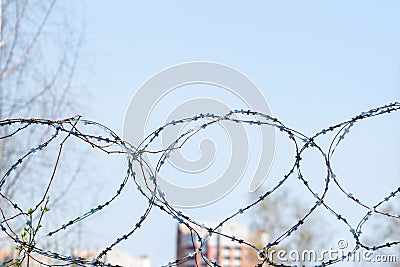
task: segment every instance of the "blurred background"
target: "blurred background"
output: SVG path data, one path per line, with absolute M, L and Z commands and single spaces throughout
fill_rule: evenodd
M 330 126 L 352 118 L 361 112 L 400 100 L 400 34 L 399 2 L 353 1 L 326 1 L 242 3 L 223 1 L 182 2 L 76 1 L 17 1 L 2 0 L 2 24 L 0 54 L 0 119 L 26 117 L 61 119 L 77 115 L 106 125 L 122 138 L 125 114 L 137 89 L 150 77 L 168 67 L 190 61 L 210 61 L 228 65 L 248 76 L 260 89 L 272 110 L 272 114 L 289 127 L 310 136 Z M 369 205 L 374 205 L 399 187 L 400 161 L 399 114 L 391 114 L 361 121 L 355 125 L 333 156 L 331 164 L 342 186 Z M 105 154 L 77 141 L 71 141 L 63 155 L 54 194 L 63 198 L 50 200 L 51 209 L 45 229 L 53 229 L 110 198 L 124 178 L 126 163 L 123 156 Z M 106 247 L 132 228 L 149 203 L 129 182 L 124 192 L 112 205 L 70 230 L 52 239 L 43 238 L 42 246 L 65 253 L 77 250 L 89 254 Z M 202 208 L 183 209 L 184 213 L 201 222 L 217 223 L 274 186 L 293 165 L 295 155 L 293 145 L 282 133 L 276 132 L 276 148 L 274 162 L 262 187 L 251 195 L 247 190 L 260 153 L 257 149 L 249 158 L 248 169 L 239 184 L 223 199 Z M 243 216 L 235 217 L 234 223 L 252 233 L 266 232 L 268 240 L 274 240 L 311 208 L 315 199 L 293 176 L 285 188 L 273 194 L 268 202 Z M 177 223 L 158 209 L 153 209 L 143 226 L 128 240 L 116 248 L 136 258 L 146 255 L 154 267 L 176 260 L 179 240 Z M 346 240 L 350 249 L 356 245 L 348 228 L 324 209 L 314 213 L 297 235 L 282 242 L 282 247 L 322 250 L 331 247 L 336 248 L 338 239 Z M 57 154 L 57 143 L 41 157 L 28 163 L 1 192 L 20 201 L 28 209 L 32 199 L 39 198 Z M 247 108 L 246 103 L 218 87 L 196 87 L 184 86 L 170 94 L 164 95 L 151 115 L 153 119 L 144 130 L 149 133 L 165 123 L 171 108 L 194 98 L 208 97 L 226 103 L 233 108 Z M 49 134 L 47 129 L 36 127 L 34 131 L 22 133 L 10 141 L 2 140 L 0 163 L 1 174 L 38 140 Z M 365 226 L 362 240 L 371 245 L 400 240 L 399 221 L 374 214 Z M 355 228 L 368 210 L 351 201 L 333 185 L 325 201 L 346 219 Z M 317 192 L 323 191 L 326 169 L 318 151 L 310 150 L 303 155 L 302 171 Z M 223 159 L 215 163 L 223 169 L 226 160 L 223 141 L 217 140 L 217 156 Z M 398 196 L 381 209 L 399 214 L 399 200 Z M 189 144 L 188 157 L 201 158 L 197 144 Z M 326 149 L 333 137 L 333 133 L 317 141 Z M 189 174 L 176 174 L 175 182 L 184 184 Z M 399 248 L 380 250 L 380 253 L 400 255 Z M 362 266 L 366 263 L 349 262 L 339 265 Z M 7 249 L 7 238 L 2 235 L 2 248 Z M 255 137 L 248 142 L 257 148 Z M 214 173 L 205 173 L 203 177 L 214 177 Z M 6 212 L 7 205 L 0 202 Z M 384 266 L 397 266 L 386 262 Z

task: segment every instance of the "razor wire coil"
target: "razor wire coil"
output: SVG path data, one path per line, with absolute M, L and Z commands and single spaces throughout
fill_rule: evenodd
M 265 263 L 275 266 L 291 266 L 274 262 L 268 256 L 268 252 L 299 229 L 318 208 L 325 208 L 339 221 L 347 226 L 355 241 L 354 251 L 361 249 L 375 251 L 383 248 L 400 245 L 400 241 L 396 241 L 368 246 L 361 241 L 362 227 L 374 213 L 400 220 L 400 214 L 391 214 L 378 208 L 399 195 L 400 187 L 395 189 L 373 206 L 370 206 L 346 190 L 340 183 L 331 165 L 331 157 L 356 123 L 363 120 L 395 112 L 400 110 L 400 103 L 396 102 L 361 113 L 348 120 L 323 129 L 310 137 L 286 126 L 276 118 L 251 110 L 233 110 L 224 115 L 207 113 L 170 122 L 160 127 L 148 136 L 136 147 L 123 140 L 110 129 L 99 123 L 83 119 L 79 116 L 61 120 L 31 119 L 10 119 L 0 120 L 0 127 L 14 126 L 15 130 L 0 136 L 0 140 L 10 142 L 14 136 L 31 127 L 46 126 L 52 129 L 52 135 L 38 145 L 33 147 L 9 167 L 0 181 L 0 196 L 16 213 L 12 215 L 6 215 L 1 206 L 0 229 L 21 251 L 17 259 L 11 259 L 0 266 L 10 266 L 29 257 L 44 265 L 52 266 L 30 256 L 35 254 L 60 261 L 56 266 L 66 266 L 73 264 L 80 266 L 114 266 L 104 262 L 104 257 L 119 244 L 130 238 L 144 224 L 152 209 L 158 208 L 173 220 L 187 228 L 199 244 L 198 248 L 193 247 L 193 251 L 182 258 L 169 262 L 165 266 L 175 266 L 199 255 L 208 266 L 219 266 L 217 262 L 206 257 L 202 250 L 211 235 L 219 235 L 254 250 L 262 260 L 257 266 L 261 266 Z M 93 216 L 108 206 L 120 196 L 128 182 L 132 179 L 143 197 L 147 198 L 148 203 L 147 207 L 129 232 L 117 238 L 95 258 L 88 259 L 65 255 L 40 248 L 35 240 L 36 232 L 31 219 L 31 213 L 47 207 L 48 189 L 52 186 L 58 164 L 58 159 L 53 168 L 53 173 L 48 180 L 47 189 L 41 199 L 30 212 L 24 211 L 17 202 L 3 194 L 2 189 L 13 176 L 17 169 L 30 157 L 44 150 L 61 136 L 61 140 L 59 144 L 58 158 L 64 149 L 63 145 L 68 138 L 76 138 L 96 149 L 108 154 L 123 154 L 127 160 L 127 167 L 124 178 L 115 192 L 109 199 L 61 225 L 57 228 L 48 232 L 46 236 L 51 237 L 68 228 Z M 218 223 L 216 227 L 211 227 L 193 219 L 180 210 L 169 204 L 168 197 L 157 184 L 157 175 L 173 151 L 182 148 L 189 139 L 198 133 L 219 122 L 229 122 L 260 127 L 273 127 L 286 135 L 295 147 L 294 164 L 274 187 L 246 206 L 240 208 L 235 212 Z M 237 216 L 241 216 L 260 203 L 267 200 L 269 196 L 284 186 L 293 174 L 297 177 L 314 198 L 315 202 L 305 215 L 277 238 L 262 247 L 258 247 L 250 242 L 222 232 L 221 229 L 224 224 Z M 337 212 L 325 202 L 325 198 L 333 182 L 345 196 L 358 205 L 368 210 L 357 226 L 353 227 L 345 217 Z M 325 183 L 322 193 L 318 194 L 310 185 L 309 181 L 301 170 L 302 154 L 310 148 L 316 149 L 324 160 L 326 171 Z M 191 122 L 204 120 L 208 121 L 181 133 L 167 148 L 152 150 L 148 149 L 166 128 Z M 24 240 L 10 227 L 10 222 L 21 217 L 27 218 L 27 229 L 32 233 L 30 240 Z M 318 138 L 337 130 L 327 152 L 318 145 Z M 142 157 L 147 153 L 160 155 L 154 170 Z M 94 127 L 104 133 L 101 135 L 88 134 L 81 130 L 83 125 Z M 339 258 L 319 263 L 315 266 L 326 266 L 339 262 L 346 258 Z M 141 186 L 137 173 L 141 174 L 146 186 Z M 207 233 L 204 237 L 198 231 L 199 227 Z M 135 169 L 135 164 L 140 167 Z

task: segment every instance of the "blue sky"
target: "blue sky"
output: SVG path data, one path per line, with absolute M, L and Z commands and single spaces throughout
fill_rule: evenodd
M 400 100 L 400 19 L 398 15 L 400 3 L 396 1 L 265 1 L 257 3 L 240 3 L 228 1 L 175 2 L 91 1 L 74 1 L 76 10 L 82 9 L 85 23 L 84 39 L 79 66 L 75 81 L 82 89 L 82 106 L 78 113 L 89 119 L 98 121 L 108 126 L 121 135 L 126 110 L 133 95 L 143 82 L 156 73 L 169 66 L 192 61 L 212 61 L 232 66 L 250 77 L 258 86 L 267 100 L 274 115 L 290 127 L 310 135 L 327 126 L 345 120 L 362 111 L 388 103 Z M 398 138 L 398 114 L 391 119 L 384 119 L 366 123 L 360 127 L 338 153 L 337 158 L 338 172 L 346 177 L 346 184 L 365 197 L 371 197 L 370 201 L 375 200 L 399 183 L 400 142 Z M 174 239 L 176 228 L 175 223 L 155 210 L 146 226 L 121 249 L 130 251 L 133 255 L 149 254 L 156 266 L 175 258 Z M 228 197 L 220 204 L 215 204 L 214 209 L 233 210 L 249 200 L 243 191 L 234 196 L 243 196 L 236 202 Z M 137 213 L 145 203 L 132 205 L 132 200 L 127 197 L 126 202 L 121 199 L 121 210 Z M 110 228 L 128 229 L 134 222 L 123 218 L 117 221 L 104 222 Z M 217 214 L 211 208 L 205 211 L 187 211 L 196 216 L 209 220 L 218 220 Z M 285 147 L 280 150 L 278 141 L 276 160 L 273 169 L 285 166 L 279 160 L 290 156 Z M 345 200 L 333 195 L 332 200 L 348 214 L 354 214 L 353 205 L 346 206 Z M 109 230 L 102 244 L 111 241 L 120 230 Z M 308 168 L 311 176 L 319 171 L 310 164 Z M 384 139 L 375 140 L 376 135 L 386 134 Z M 117 216 L 126 216 L 122 211 Z M 376 184 L 378 175 L 380 184 Z

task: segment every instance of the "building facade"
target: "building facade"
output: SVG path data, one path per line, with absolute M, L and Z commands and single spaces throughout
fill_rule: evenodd
M 214 261 L 219 265 L 225 267 L 246 267 L 255 266 L 260 262 L 257 256 L 257 252 L 253 249 L 245 245 L 234 242 L 227 238 L 217 234 L 212 234 L 208 239 L 203 247 L 202 252 L 203 256 Z M 178 225 L 177 246 L 177 258 L 181 259 L 190 254 L 200 247 L 196 234 L 192 234 L 189 229 L 182 225 Z M 221 233 L 227 234 L 245 240 L 251 240 L 256 237 L 246 228 L 236 223 L 227 223 L 220 228 Z M 190 258 L 184 262 L 177 265 L 180 267 L 204 267 L 209 265 L 201 258 L 203 257 L 199 253 L 195 256 Z M 199 227 L 194 229 L 203 237 L 208 233 Z M 208 226 L 215 227 L 213 224 L 207 224 Z
M 107 263 L 114 265 L 117 265 L 125 267 L 151 267 L 150 259 L 146 256 L 142 256 L 137 258 L 133 257 L 128 253 L 123 252 L 118 250 L 112 250 L 105 256 L 103 260 Z M 15 261 L 18 257 L 15 249 L 0 249 L 0 266 L 4 265 L 5 266 L 16 266 Z M 54 262 L 50 259 L 44 256 L 40 255 L 32 255 L 29 266 L 33 267 L 52 266 L 50 265 L 58 266 L 63 262 Z M 101 250 L 91 249 L 81 250 L 83 249 L 74 250 L 72 256 L 76 258 L 80 258 L 91 259 L 96 258 L 101 252 Z M 27 266 L 26 260 L 24 260 L 21 266 Z M 69 266 L 76 266 L 74 263 Z
M 145 256 L 141 256 L 137 258 L 133 257 L 128 253 L 122 251 L 116 250 L 110 250 L 102 259 L 106 263 L 114 265 L 117 265 L 125 267 L 151 267 L 151 263 L 149 257 Z M 89 249 L 86 250 L 78 249 L 73 251 L 73 257 L 90 259 L 95 258 L 101 253 L 101 250 Z

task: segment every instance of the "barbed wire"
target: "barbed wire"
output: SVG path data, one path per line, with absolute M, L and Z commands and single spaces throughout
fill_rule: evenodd
M 0 140 L 9 141 L 14 137 L 32 127 L 46 126 L 53 130 L 51 136 L 36 146 L 27 151 L 7 169 L 0 181 L 0 196 L 14 213 L 7 214 L 5 207 L 0 207 L 1 216 L 0 225 L 1 230 L 16 247 L 19 252 L 17 257 L 4 263 L 0 266 L 17 265 L 28 258 L 47 266 L 65 266 L 73 264 L 80 266 L 115 266 L 104 261 L 104 257 L 119 244 L 131 238 L 134 233 L 143 226 L 151 211 L 156 208 L 190 231 L 192 237 L 197 239 L 199 246 L 195 246 L 193 241 L 193 252 L 166 264 L 165 266 L 174 266 L 200 255 L 202 260 L 209 266 L 219 266 L 215 260 L 207 258 L 204 252 L 207 241 L 212 235 L 219 235 L 255 251 L 259 259 L 258 267 L 266 263 L 275 266 L 291 266 L 275 262 L 269 255 L 270 250 L 300 230 L 302 226 L 317 209 L 324 208 L 348 228 L 355 241 L 355 248 L 343 257 L 322 262 L 315 266 L 327 266 L 343 260 L 351 256 L 353 252 L 362 248 L 366 250 L 375 251 L 383 248 L 400 245 L 400 240 L 371 246 L 364 244 L 361 240 L 363 226 L 374 213 L 400 220 L 400 214 L 392 214 L 379 209 L 385 203 L 396 197 L 400 191 L 400 187 L 391 192 L 372 207 L 343 188 L 331 165 L 331 157 L 356 123 L 363 120 L 395 112 L 400 110 L 400 103 L 395 102 L 362 113 L 348 120 L 323 129 L 310 137 L 294 129 L 289 128 L 276 118 L 255 111 L 245 110 L 234 110 L 224 115 L 208 113 L 170 122 L 157 129 L 136 146 L 125 141 L 107 127 L 99 123 L 83 119 L 79 116 L 61 120 L 31 119 L 10 119 L 0 120 L 0 127 L 14 127 L 12 131 L 0 137 Z M 295 147 L 294 164 L 273 188 L 259 196 L 255 201 L 241 208 L 212 227 L 205 225 L 169 204 L 168 197 L 157 182 L 157 176 L 173 151 L 181 149 L 189 139 L 212 125 L 223 122 L 229 122 L 260 127 L 273 127 L 286 135 Z M 105 202 L 99 204 L 47 233 L 45 237 L 52 237 L 80 222 L 84 221 L 107 207 L 119 197 L 129 181 L 133 180 L 142 196 L 148 200 L 147 207 L 130 231 L 119 237 L 111 244 L 102 250 L 96 258 L 89 259 L 66 255 L 41 248 L 36 240 L 38 230 L 49 205 L 49 190 L 53 185 L 61 154 L 64 149 L 64 143 L 71 138 L 77 139 L 107 154 L 121 154 L 126 158 L 127 164 L 126 173 L 115 193 Z M 250 241 L 235 237 L 221 231 L 224 224 L 236 217 L 241 216 L 260 203 L 268 200 L 269 196 L 284 186 L 291 176 L 297 177 L 315 199 L 313 206 L 294 224 L 276 239 L 260 247 Z M 11 179 L 18 168 L 29 158 L 48 148 L 49 144 L 60 142 L 57 157 L 42 198 L 27 212 L 15 201 L 2 193 L 3 186 Z M 347 218 L 326 203 L 325 198 L 333 182 L 347 198 L 368 211 L 356 227 L 352 226 Z M 302 154 L 310 148 L 317 150 L 324 161 L 326 172 L 323 191 L 319 194 L 310 186 L 309 179 L 301 171 Z M 168 147 L 155 150 L 148 149 L 159 138 L 161 133 L 168 128 L 195 121 L 201 124 L 191 128 L 177 137 Z M 318 137 L 337 131 L 326 152 L 318 143 Z M 24 218 L 26 222 L 24 230 L 25 234 L 19 235 L 19 229 L 13 229 L 11 223 L 18 218 Z M 142 158 L 146 154 L 154 154 L 159 156 L 155 169 Z M 101 135 L 89 134 L 82 130 L 85 126 L 90 126 L 102 131 Z M 39 259 L 36 255 L 59 261 L 56 265 L 49 264 Z M 144 179 L 145 186 L 141 186 L 139 179 Z M 207 233 L 203 236 L 199 229 Z

